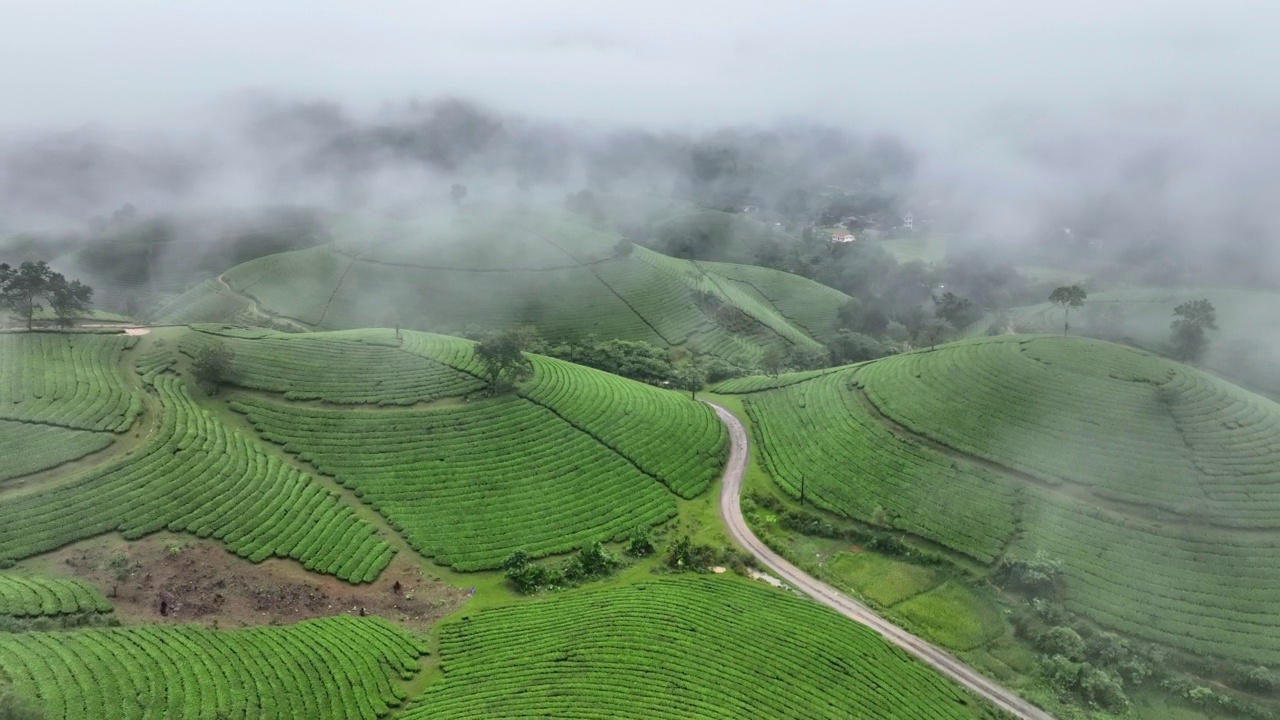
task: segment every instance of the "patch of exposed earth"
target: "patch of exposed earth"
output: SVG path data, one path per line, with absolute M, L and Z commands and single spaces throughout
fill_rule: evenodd
M 115 536 L 78 543 L 45 556 L 47 572 L 82 579 L 98 587 L 114 606 L 122 624 L 163 623 L 198 623 L 213 627 L 228 628 L 285 623 L 339 614 L 380 616 L 420 631 L 466 602 L 469 592 L 423 576 L 420 569 L 399 554 L 373 583 L 354 586 L 332 577 L 309 572 L 294 561 L 270 559 L 256 565 L 230 553 L 217 542 L 164 533 L 129 542 Z

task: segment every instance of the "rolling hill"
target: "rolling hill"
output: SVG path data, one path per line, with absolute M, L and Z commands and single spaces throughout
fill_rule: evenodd
M 766 346 L 816 348 L 833 333 L 836 309 L 849 298 L 837 291 L 786 273 L 741 266 L 676 260 L 581 225 L 531 212 L 484 213 L 476 211 L 424 222 L 350 221 L 334 229 L 338 243 L 264 257 L 235 267 L 187 292 L 161 311 L 158 323 L 252 322 L 271 315 L 306 329 L 325 330 L 395 325 L 450 334 L 530 324 L 550 340 L 573 340 L 589 336 L 637 340 L 716 357 L 743 367 L 754 367 Z
M 988 563 L 1000 557 L 1032 558 L 1042 553 L 1063 563 L 1066 606 L 1116 631 L 1193 652 L 1260 664 L 1280 663 L 1280 633 L 1272 620 L 1280 610 L 1280 511 L 1280 405 L 1207 374 L 1144 352 L 1096 340 L 1042 336 L 1005 336 L 966 341 L 829 372 L 770 382 L 729 381 L 721 390 L 743 392 L 767 469 L 784 490 L 797 495 L 802 481 L 814 503 L 851 517 L 908 531 Z
M 1129 288 L 1106 290 L 1090 294 L 1083 309 L 1071 313 L 1072 332 L 1107 339 L 1123 338 L 1145 348 L 1158 349 L 1169 342 L 1173 309 L 1181 303 L 1202 298 L 1209 298 L 1217 310 L 1219 330 L 1208 332 L 1209 348 L 1203 362 L 1204 366 L 1252 389 L 1280 399 L 1280 371 L 1273 359 L 1280 353 L 1280 338 L 1274 331 L 1270 319 L 1280 303 L 1280 293 L 1272 291 L 1205 287 L 1179 288 Z M 998 316 L 989 316 L 971 325 L 969 335 L 983 334 L 994 322 L 1021 332 L 1061 333 L 1063 320 L 1062 308 L 1047 302 L 1013 309 Z

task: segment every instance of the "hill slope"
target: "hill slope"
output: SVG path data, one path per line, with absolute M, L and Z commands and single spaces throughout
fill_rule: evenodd
M 990 709 L 885 642 L 871 630 L 849 622 L 820 606 L 736 579 L 686 577 L 563 596 L 519 606 L 486 610 L 445 624 L 441 641 L 443 677 L 432 684 L 405 715 L 405 719 L 493 717 L 834 718 L 979 718 Z
M 1280 609 L 1280 569 L 1275 549 L 1280 543 L 1280 405 L 1188 367 L 1110 343 L 1077 338 L 1008 336 L 963 342 L 799 380 L 792 384 L 746 396 L 768 467 L 783 488 L 796 493 L 796 478 L 805 474 L 812 498 L 846 514 L 898 527 L 947 544 L 980 559 L 995 545 L 957 543 L 955 539 L 983 532 L 1009 542 L 1008 553 L 1029 558 L 1042 551 L 1063 561 L 1068 607 L 1123 632 L 1187 649 L 1255 663 L 1280 662 L 1280 630 L 1272 621 Z M 922 493 L 921 501 L 867 510 L 878 489 L 897 482 L 904 477 L 906 487 L 893 497 Z M 795 432 L 829 452 L 796 452 Z M 932 509 L 939 499 L 952 513 Z
M 477 213 L 425 223 L 357 222 L 336 230 L 340 243 L 264 257 L 232 268 L 222 278 L 194 288 L 162 311 L 160 323 L 227 322 L 243 318 L 249 304 L 317 330 L 400 325 L 417 329 L 451 332 L 532 324 L 549 340 L 572 340 L 593 334 L 601 338 L 643 340 L 662 346 L 680 346 L 743 366 L 754 366 L 766 346 L 814 348 L 831 333 L 836 310 L 848 297 L 819 284 L 777 271 L 677 260 L 634 245 L 618 245 L 616 236 L 531 213 L 485 215 Z

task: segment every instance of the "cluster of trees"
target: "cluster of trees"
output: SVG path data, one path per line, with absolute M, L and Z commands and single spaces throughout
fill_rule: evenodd
M 54 312 L 58 326 L 70 327 L 76 318 L 89 309 L 93 293 L 93 289 L 77 280 L 68 281 L 62 274 L 54 271 L 43 261 L 22 263 L 18 268 L 0 263 L 0 306 L 16 313 L 25 323 L 27 329 L 32 330 L 35 316 L 47 306 Z
M 519 594 L 531 594 L 541 591 L 575 586 L 588 581 L 600 579 L 610 576 L 623 566 L 624 561 L 604 547 L 602 543 L 596 542 L 584 546 L 576 553 L 558 565 L 537 564 L 523 551 L 514 552 L 502 565 L 506 579 Z M 656 551 L 647 528 L 637 528 L 630 536 L 625 552 L 628 556 L 639 558 L 651 555 Z
M 231 382 L 234 374 L 233 364 L 235 357 L 234 351 L 222 341 L 215 341 L 200 348 L 194 355 L 192 361 L 192 370 L 198 382 L 205 387 L 206 391 L 209 395 L 216 395 L 220 390 L 222 386 Z

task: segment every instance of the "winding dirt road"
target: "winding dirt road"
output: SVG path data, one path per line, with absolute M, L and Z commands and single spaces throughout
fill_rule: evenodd
M 943 650 L 882 618 L 868 607 L 805 573 L 771 550 L 753 534 L 747 525 L 741 511 L 740 496 L 748 459 L 748 437 L 743 425 L 734 415 L 722 407 L 704 400 L 713 408 L 730 431 L 731 450 L 724 474 L 721 496 L 721 514 L 732 538 L 749 552 L 763 565 L 791 586 L 851 619 L 875 630 L 889 642 L 903 649 L 1004 711 L 1024 720 L 1052 720 L 1052 716 L 981 674 Z

